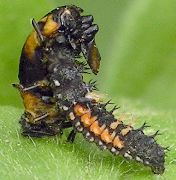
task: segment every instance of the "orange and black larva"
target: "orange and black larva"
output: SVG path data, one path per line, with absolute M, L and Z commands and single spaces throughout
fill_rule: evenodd
M 85 138 L 91 142 L 95 142 L 101 149 L 108 149 L 112 153 L 116 155 L 120 154 L 121 155 L 130 160 L 135 160 L 138 162 L 142 163 L 147 166 L 151 167 L 152 171 L 157 174 L 161 174 L 164 172 L 165 152 L 165 148 L 158 145 L 154 138 L 157 134 L 156 132 L 154 135 L 148 136 L 143 133 L 143 129 L 148 126 L 144 123 L 142 127 L 138 129 L 135 129 L 129 125 L 124 125 L 123 122 L 115 118 L 113 114 L 113 109 L 110 113 L 106 110 L 106 106 L 108 103 L 103 104 L 97 103 L 88 102 L 84 103 L 83 102 L 79 103 L 78 101 L 73 107 L 69 114 L 70 119 L 74 128 L 74 131 L 82 133 Z
M 164 173 L 165 148 L 158 145 L 154 138 L 157 133 L 152 136 L 147 136 L 142 132 L 145 127 L 145 123 L 141 128 L 135 130 L 130 125 L 125 125 L 114 117 L 113 111 L 107 111 L 105 106 L 109 103 L 101 104 L 93 95 L 93 90 L 96 89 L 94 82 L 87 83 L 83 81 L 83 73 L 87 72 L 87 67 L 77 59 L 82 52 L 94 74 L 98 72 L 100 57 L 98 50 L 95 45 L 95 35 L 98 30 L 98 26 L 92 24 L 93 20 L 92 16 L 80 16 L 82 10 L 75 6 L 63 6 L 52 11 L 43 18 L 37 23 L 33 20 L 34 31 L 29 36 L 24 46 L 20 60 L 19 77 L 20 85 L 15 85 L 20 91 L 22 96 L 25 108 L 25 112 L 21 118 L 21 122 L 24 135 L 34 136 L 39 137 L 45 135 L 52 135 L 61 134 L 63 129 L 73 127 L 73 129 L 69 135 L 68 140 L 73 142 L 77 132 L 82 133 L 86 139 L 97 144 L 100 148 L 109 150 L 114 154 L 120 154 L 129 159 L 133 159 L 150 167 L 156 175 Z

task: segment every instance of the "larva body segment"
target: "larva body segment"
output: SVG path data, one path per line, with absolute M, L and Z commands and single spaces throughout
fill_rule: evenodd
M 95 142 L 101 149 L 108 149 L 112 153 L 116 155 L 119 154 L 123 156 L 128 159 L 132 160 L 132 159 L 145 165 L 151 167 L 152 171 L 157 174 L 163 174 L 164 170 L 165 155 L 164 148 L 159 145 L 155 140 L 154 137 L 145 135 L 142 129 L 136 129 L 136 130 L 132 127 L 128 125 L 124 125 L 122 121 L 115 119 L 114 115 L 110 112 L 108 112 L 103 104 L 82 103 L 78 103 L 73 107 L 73 111 L 70 114 L 70 119 L 72 123 L 74 128 L 77 132 L 81 132 L 87 140 L 91 142 Z

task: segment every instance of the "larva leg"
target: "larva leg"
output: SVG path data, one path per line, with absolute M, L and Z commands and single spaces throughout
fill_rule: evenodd
M 67 139 L 68 142 L 73 143 L 75 139 L 76 135 L 76 134 L 75 130 L 72 130 L 68 136 Z

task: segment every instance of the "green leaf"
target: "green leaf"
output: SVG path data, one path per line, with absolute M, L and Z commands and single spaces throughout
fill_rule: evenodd
M 0 95 L 0 179 L 110 179 L 174 179 L 176 168 L 175 119 L 176 85 L 175 81 L 176 73 L 176 15 L 175 11 L 176 7 L 176 0 L 165 1 L 141 0 L 104 0 L 90 1 L 72 0 L 62 1 L 40 0 L 36 1 L 32 0 L 27 1 L 19 0 L 12 1 L 8 0 L 1 0 L 0 5 L 0 22 L 1 26 L 0 31 L 1 46 L 0 51 L 0 84 L 1 88 Z M 86 141 L 81 134 L 77 137 L 75 142 L 71 144 L 66 143 L 66 138 L 70 130 L 65 131 L 62 137 L 54 137 L 37 139 L 31 138 L 21 137 L 19 119 L 23 111 L 20 97 L 17 91 L 11 87 L 11 83 L 19 82 L 17 77 L 19 58 L 23 44 L 27 36 L 32 29 L 30 22 L 31 18 L 39 19 L 48 12 L 54 8 L 66 4 L 75 4 L 81 7 L 85 10 L 85 14 L 94 14 L 95 23 L 99 24 L 100 30 L 95 38 L 102 57 L 100 73 L 97 77 L 91 76 L 98 79 L 99 89 L 120 105 L 121 109 L 117 115 L 118 117 L 124 116 L 128 124 L 130 121 L 135 122 L 135 127 L 139 127 L 145 121 L 152 126 L 146 130 L 146 134 L 151 134 L 159 129 L 164 134 L 157 138 L 159 143 L 163 146 L 171 146 L 171 151 L 167 153 L 166 162 L 166 172 L 161 176 L 154 175 L 149 168 L 135 162 L 125 160 L 121 157 L 112 155 L 108 152 L 99 150 L 97 146 Z
M 112 179 L 116 180 L 121 179 L 154 179 L 158 177 L 160 179 L 174 179 L 175 175 L 176 159 L 176 153 L 173 146 L 175 146 L 173 139 L 175 136 L 173 117 L 175 117 L 176 113 L 161 111 L 156 111 L 152 109 L 142 108 L 142 105 L 138 103 L 135 106 L 133 103 L 126 101 L 122 101 L 121 103 L 130 105 L 127 107 L 122 107 L 121 112 L 117 114 L 128 117 L 127 120 L 133 117 L 129 115 L 129 111 L 136 117 L 140 118 L 135 125 L 141 124 L 141 120 L 146 121 L 153 127 L 147 129 L 146 134 L 153 134 L 157 129 L 161 129 L 163 135 L 157 138 L 159 143 L 163 145 L 172 145 L 171 151 L 167 153 L 169 155 L 166 159 L 166 172 L 161 176 L 154 175 L 149 168 L 145 167 L 142 165 L 132 161 L 126 161 L 123 157 L 115 156 L 108 152 L 99 150 L 97 146 L 88 142 L 80 135 L 77 136 L 75 141 L 72 145 L 66 142 L 66 137 L 70 131 L 66 131 L 62 137 L 57 136 L 48 138 L 29 138 L 21 136 L 18 121 L 23 110 L 8 106 L 0 107 L 0 167 L 1 179 L 69 179 Z
M 176 25 L 175 0 L 163 1 L 157 1 L 149 0 L 145 1 L 136 0 L 130 1 L 124 10 L 120 20 L 113 22 L 113 34 L 108 33 L 111 46 L 105 47 L 104 50 L 108 49 L 103 60 L 107 61 L 103 65 L 102 76 L 101 80 L 104 82 L 101 86 L 103 89 L 117 97 L 127 97 L 135 99 L 140 99 L 150 106 L 150 105 L 155 106 L 158 108 L 171 108 L 175 109 L 176 95 L 176 85 L 175 80 L 176 70 Z M 108 29 L 105 31 L 109 31 L 109 27 Z

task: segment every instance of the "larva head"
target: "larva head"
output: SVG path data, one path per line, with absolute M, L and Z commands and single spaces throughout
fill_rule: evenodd
M 143 163 L 145 165 L 150 167 L 155 174 L 161 174 L 164 172 L 165 168 L 164 169 L 165 155 L 164 148 L 157 144 L 153 137 L 148 136 L 144 134 L 141 130 L 133 130 L 127 134 L 125 138 L 126 150 L 124 156 L 133 158 L 134 159 L 139 162 Z

